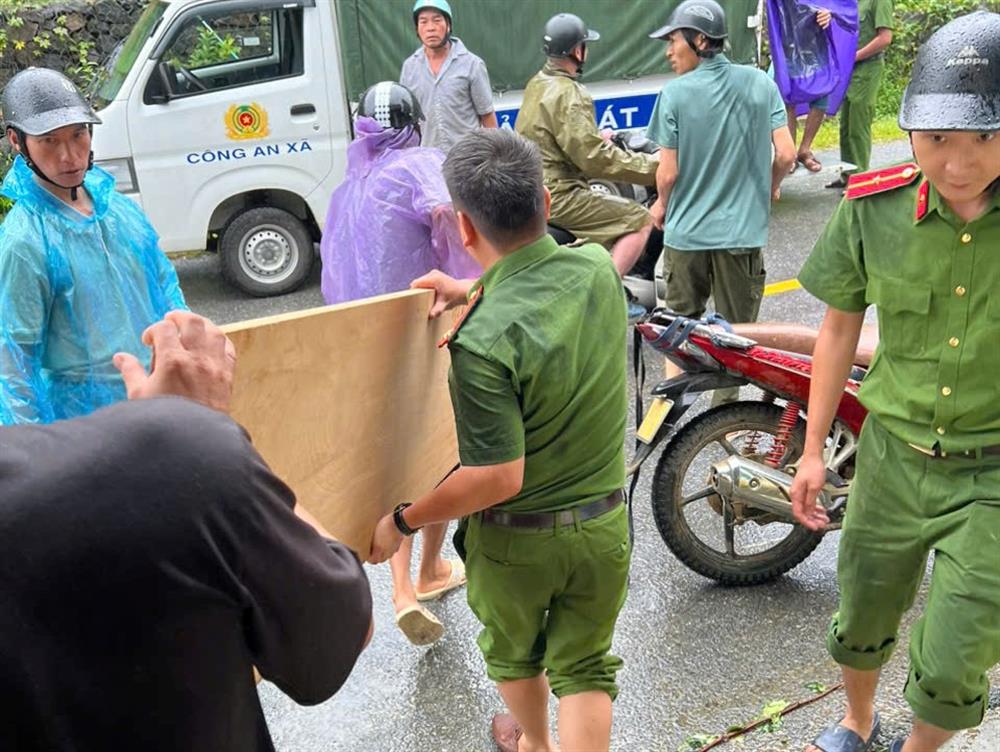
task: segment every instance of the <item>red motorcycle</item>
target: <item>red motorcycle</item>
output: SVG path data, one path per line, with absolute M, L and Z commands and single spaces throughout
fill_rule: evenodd
M 642 415 L 642 341 L 683 370 L 681 374 L 658 383 L 651 392 L 653 401 L 636 430 L 636 455 L 627 471 L 633 475 L 633 489 L 641 466 L 659 446 L 664 445 L 653 478 L 652 510 L 656 524 L 667 546 L 689 569 L 728 585 L 749 585 L 769 581 L 797 566 L 818 546 L 824 532 L 840 527 L 853 474 L 857 438 L 867 413 L 856 396 L 877 341 L 877 331 L 867 327 L 824 450 L 828 480 L 819 498 L 831 519 L 825 531 L 816 534 L 794 522 L 789 489 L 805 440 L 805 414 L 811 376 L 811 355 L 817 331 L 798 325 L 748 324 L 732 326 L 720 321 L 694 320 L 658 309 L 636 324 L 637 415 Z M 733 386 L 756 386 L 762 393 L 757 399 L 727 403 L 702 412 L 682 426 L 678 425 L 702 393 Z

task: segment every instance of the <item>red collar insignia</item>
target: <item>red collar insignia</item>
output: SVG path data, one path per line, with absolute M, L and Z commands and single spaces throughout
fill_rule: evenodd
M 915 211 L 915 220 L 922 220 L 927 214 L 929 207 L 929 191 L 930 183 L 926 180 L 919 186 Z
M 457 333 L 472 311 L 484 296 L 483 288 L 480 284 L 471 294 L 464 310 L 461 315 L 451 328 L 437 344 L 437 348 L 442 348 L 448 345 Z

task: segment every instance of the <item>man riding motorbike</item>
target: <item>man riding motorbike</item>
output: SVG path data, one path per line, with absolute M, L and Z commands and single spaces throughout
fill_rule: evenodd
M 600 39 L 598 32 L 587 28 L 583 21 L 573 14 L 561 13 L 551 18 L 545 25 L 542 50 L 548 58 L 544 66 L 527 84 L 515 131 L 538 144 L 542 154 L 545 186 L 552 196 L 550 222 L 581 239 L 605 245 L 621 277 L 628 272 L 642 253 L 652 228 L 652 219 L 648 211 L 636 202 L 620 197 L 596 193 L 589 188 L 588 177 L 654 186 L 658 159 L 652 155 L 625 151 L 610 143 L 597 128 L 593 99 L 577 80 L 587 58 L 587 43 Z

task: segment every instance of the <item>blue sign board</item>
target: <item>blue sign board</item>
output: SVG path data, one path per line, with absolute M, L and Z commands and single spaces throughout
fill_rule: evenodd
M 648 94 L 606 98 L 595 100 L 595 115 L 598 127 L 602 129 L 609 128 L 613 130 L 646 128 L 649 123 L 658 94 Z M 499 127 L 514 128 L 519 109 L 498 109 L 497 115 Z

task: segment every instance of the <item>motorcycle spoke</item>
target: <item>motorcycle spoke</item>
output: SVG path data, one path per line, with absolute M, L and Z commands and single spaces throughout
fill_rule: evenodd
M 715 491 L 711 486 L 707 486 L 685 497 L 681 500 L 680 506 L 685 507 L 694 502 L 708 497 L 715 493 Z
M 725 437 L 721 437 L 716 439 L 716 443 L 718 443 L 728 455 L 739 455 L 740 453 L 731 442 L 729 442 Z

